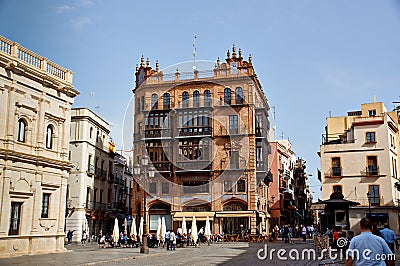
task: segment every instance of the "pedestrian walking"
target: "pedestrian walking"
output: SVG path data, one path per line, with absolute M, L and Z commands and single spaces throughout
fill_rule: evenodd
M 73 232 L 76 230 L 71 231 L 70 229 L 67 234 L 68 245 L 70 245 L 72 242 Z
M 380 231 L 381 235 L 386 242 L 393 253 L 395 252 L 394 248 L 396 243 L 396 249 L 399 249 L 398 240 L 397 242 L 397 237 L 393 230 L 390 229 L 388 224 L 386 222 L 384 225 L 384 229 L 383 229 Z
M 167 230 L 166 235 L 165 233 L 165 238 L 167 250 L 169 250 L 170 246 L 170 234 L 171 234 L 170 230 Z
M 86 230 L 83 230 L 82 235 L 81 242 L 82 246 L 85 246 L 87 239 L 87 235 Z
M 391 254 L 393 254 L 389 247 L 383 238 L 377 236 L 372 234 L 373 222 L 368 218 L 363 218 L 360 222 L 360 226 L 361 234 L 353 238 L 350 243 L 349 249 L 347 253 L 348 257 L 346 262 L 346 266 L 350 266 L 352 265 L 359 266 L 363 265 L 364 266 L 370 265 L 377 266 L 383 266 L 387 265 L 394 266 L 394 261 Z M 375 258 L 384 258 L 390 258 L 385 261 L 383 260 L 378 260 Z
M 175 233 L 172 230 L 170 233 L 170 247 L 171 251 L 176 249 L 176 239 L 177 241 Z
M 302 235 L 303 241 L 304 242 L 306 242 L 307 232 L 307 230 L 306 226 L 302 226 L 301 237 Z

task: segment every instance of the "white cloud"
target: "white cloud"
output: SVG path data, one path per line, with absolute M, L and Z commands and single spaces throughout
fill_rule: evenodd
M 79 5 L 81 6 L 88 7 L 94 5 L 94 1 L 92 0 L 79 0 Z
M 79 18 L 75 18 L 70 20 L 70 24 L 74 30 L 80 30 L 87 25 L 91 24 L 92 21 L 91 20 L 89 17 L 81 17 Z
M 61 14 L 59 13 L 64 13 L 69 11 L 73 9 L 73 7 L 69 5 L 64 5 L 60 6 L 54 7 L 55 12 Z

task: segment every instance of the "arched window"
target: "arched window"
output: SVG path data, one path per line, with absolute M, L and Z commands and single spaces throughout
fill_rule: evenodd
M 152 93 L 151 100 L 151 108 L 157 110 L 158 108 L 158 95 L 154 93 L 153 95 Z
M 241 87 L 237 87 L 235 91 L 235 94 L 236 104 L 242 104 L 243 102 L 243 92 Z
M 163 98 L 163 109 L 170 109 L 170 94 L 168 93 L 164 93 Z
M 25 120 L 21 118 L 21 119 L 18 120 L 18 127 L 17 136 L 17 140 L 21 142 L 25 142 L 26 130 L 26 125 L 27 127 Z
M 199 91 L 195 91 L 193 94 L 193 106 L 195 107 L 199 107 L 200 98 Z
M 53 137 L 53 127 L 50 125 L 48 125 L 46 129 L 46 148 L 51 149 L 52 149 Z
M 182 106 L 184 107 L 188 107 L 189 103 L 189 93 L 185 91 L 184 93 L 183 91 L 182 98 Z
M 210 106 L 211 104 L 211 95 L 210 90 L 205 90 L 204 93 L 204 106 Z
M 89 138 L 91 139 L 93 135 L 93 127 L 90 127 L 90 134 Z
M 229 88 L 225 88 L 224 91 L 224 101 L 225 103 L 230 105 L 231 103 L 231 89 Z

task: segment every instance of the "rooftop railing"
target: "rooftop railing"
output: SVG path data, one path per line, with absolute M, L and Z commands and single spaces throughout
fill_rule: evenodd
M 13 58 L 17 63 L 21 63 L 29 65 L 31 67 L 41 70 L 45 72 L 51 76 L 64 81 L 65 82 L 72 84 L 73 75 L 72 71 L 64 68 L 50 61 L 46 58 L 39 55 L 21 46 L 17 43 L 13 42 L 2 36 L 0 36 L 0 53 L 4 53 L 9 56 Z

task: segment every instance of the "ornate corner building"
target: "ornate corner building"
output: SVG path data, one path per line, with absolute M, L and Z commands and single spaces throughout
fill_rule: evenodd
M 168 229 L 178 229 L 184 216 L 189 225 L 195 215 L 199 227 L 204 225 L 207 215 L 211 220 L 213 233 L 239 233 L 245 230 L 252 233 L 260 232 L 264 228 L 268 229 L 268 186 L 272 179 L 268 172 L 268 154 L 270 150 L 267 135 L 269 128 L 268 112 L 269 106 L 253 67 L 251 54 L 245 61 L 239 48 L 238 54 L 234 45 L 231 56 L 229 49 L 224 63 L 218 58 L 209 70 L 197 70 L 196 64 L 190 72 L 179 71 L 180 66 L 171 73 L 164 73 L 159 68 L 158 60 L 154 70 L 142 55 L 140 66 L 136 68 L 136 85 L 133 91 L 135 97 L 134 124 L 134 163 L 139 164 L 142 156 L 147 154 L 156 171 L 154 179 L 144 176 L 134 177 L 138 188 L 133 191 L 132 199 L 133 217 L 143 216 L 146 208 L 148 215 L 147 219 L 150 232 L 157 230 L 157 218 L 164 215 Z M 145 195 L 147 204 L 143 206 Z
M 4 37 L 0 36 L 0 192 L 0 256 L 10 256 L 23 254 L 46 253 L 64 250 L 64 244 L 65 234 L 64 230 L 66 194 L 68 172 L 71 166 L 68 160 L 70 122 L 72 99 L 80 93 L 73 88 L 72 81 L 73 75 L 71 71 L 64 68 Z

